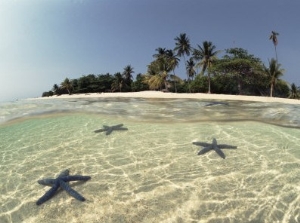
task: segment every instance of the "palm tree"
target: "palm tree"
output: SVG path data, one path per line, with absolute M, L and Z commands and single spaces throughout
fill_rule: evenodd
M 124 80 L 125 84 L 129 87 L 131 86 L 132 78 L 132 73 L 134 73 L 133 69 L 135 68 L 131 67 L 131 65 L 127 65 L 124 69 L 123 74 L 122 73 Z
M 173 53 L 175 52 L 171 50 L 167 50 L 165 54 L 166 54 L 168 62 L 170 65 L 170 69 L 173 71 L 173 75 L 170 75 L 173 80 L 174 80 L 175 87 L 175 91 L 177 94 L 177 90 L 176 83 L 180 78 L 175 75 L 175 69 L 179 64 L 180 59 Z
M 211 93 L 210 86 L 210 74 L 209 70 L 217 58 L 217 54 L 221 51 L 215 51 L 216 46 L 211 43 L 213 42 L 208 41 L 204 41 L 202 44 L 202 48 L 200 45 L 196 45 L 198 46 L 198 49 L 194 49 L 193 52 L 193 57 L 197 62 L 197 60 L 200 61 L 196 66 L 201 66 L 202 68 L 202 69 L 201 73 L 204 74 L 207 69 L 208 71 L 208 93 Z
M 148 75 L 150 74 L 144 75 L 143 83 L 148 84 L 150 90 L 155 90 L 159 89 L 161 90 L 163 85 L 166 85 L 166 83 L 165 81 L 167 77 L 167 73 L 165 72 L 161 72 L 161 73 L 154 75 Z M 166 89 L 166 86 L 165 87 Z
M 191 57 L 187 62 L 187 73 L 189 77 L 193 80 L 194 76 L 196 75 L 195 64 L 193 59 Z
M 173 84 L 174 83 L 175 94 L 176 92 L 177 94 L 177 83 L 183 83 L 183 80 L 181 78 L 174 74 L 171 74 L 170 76 L 170 80 Z
M 173 68 L 169 58 L 168 58 L 166 54 L 165 56 L 161 56 L 159 57 L 148 65 L 148 70 L 146 75 L 145 76 L 144 83 L 148 84 L 150 89 L 161 89 L 164 84 L 164 86 L 167 91 L 167 80 L 169 76 L 169 72 L 172 71 Z
M 57 94 L 59 90 L 59 86 L 56 84 L 54 84 L 52 89 L 55 95 L 56 94 Z
M 123 81 L 122 74 L 119 72 L 118 72 L 114 74 L 114 79 L 112 83 L 111 88 L 112 92 L 116 92 L 114 91 L 119 90 L 120 93 L 122 90 L 123 85 Z
M 66 89 L 67 90 L 69 94 L 71 94 L 71 90 L 73 87 L 72 83 L 67 77 L 61 84 L 61 88 L 64 89 Z
M 153 55 L 153 57 L 157 59 L 166 55 L 166 50 L 167 52 L 166 48 L 164 48 L 158 47 L 160 48 L 155 49 L 158 53 Z
M 174 50 L 179 57 L 183 56 L 185 63 L 185 68 L 186 66 L 186 62 L 185 55 L 189 56 L 191 52 L 192 48 L 191 49 L 190 41 L 186 34 L 185 33 L 181 33 L 179 36 L 174 39 L 176 41 L 175 44 L 176 45 L 174 49 Z M 187 77 L 189 80 L 189 77 L 187 73 Z
M 300 97 L 300 93 L 295 84 L 293 83 L 292 83 L 290 91 L 289 98 L 294 99 L 299 99 Z
M 273 95 L 274 85 L 275 87 L 276 83 L 279 79 L 279 77 L 283 75 L 284 71 L 285 70 L 280 68 L 281 65 L 277 63 L 277 59 L 276 61 L 273 57 L 270 62 L 269 60 L 269 67 L 267 68 L 265 68 L 265 72 L 269 78 L 270 80 L 270 97 L 274 96 Z
M 273 44 L 275 48 L 276 61 L 278 61 L 277 52 L 276 47 L 278 43 L 278 41 L 277 36 L 280 34 L 274 31 L 272 31 L 270 36 L 269 39 L 272 40 Z
M 173 70 L 173 74 L 175 69 L 178 66 L 179 64 L 180 59 L 177 57 L 176 56 L 174 53 L 174 51 L 170 50 L 166 50 L 166 53 L 165 54 L 172 70 Z

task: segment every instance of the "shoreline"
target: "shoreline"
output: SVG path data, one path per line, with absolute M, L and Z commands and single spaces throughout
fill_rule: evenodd
M 24 100 L 34 100 L 38 99 L 42 100 L 53 99 L 64 99 L 85 98 L 119 98 L 117 97 L 124 98 L 159 98 L 182 99 L 193 99 L 216 100 L 229 100 L 263 102 L 273 102 L 289 104 L 300 104 L 300 100 L 274 97 L 253 96 L 237 95 L 218 94 L 196 93 L 173 93 L 157 91 L 143 91 L 139 92 L 127 92 L 117 93 L 119 92 L 113 93 L 94 93 L 78 94 L 74 94 L 70 95 L 66 94 L 58 96 L 30 98 Z

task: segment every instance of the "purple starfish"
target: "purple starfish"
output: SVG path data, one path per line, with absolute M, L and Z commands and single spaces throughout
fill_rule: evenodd
M 85 201 L 85 198 L 77 192 L 71 188 L 69 184 L 67 183 L 70 181 L 86 181 L 92 178 L 89 176 L 74 175 L 70 176 L 69 174 L 69 170 L 65 170 L 60 173 L 58 177 L 54 179 L 50 178 L 45 179 L 41 180 L 38 181 L 39 184 L 44 185 L 51 186 L 51 189 L 46 192 L 35 204 L 40 205 L 48 200 L 55 195 L 56 191 L 61 187 L 63 189 L 72 196 L 78 200 L 83 201 Z
M 103 125 L 103 127 L 104 128 L 93 131 L 96 133 L 101 132 L 106 132 L 106 135 L 108 135 L 112 133 L 112 131 L 121 130 L 128 130 L 127 128 L 123 127 L 122 128 L 123 124 L 118 124 L 120 125 L 110 126 Z
M 221 144 L 217 145 L 217 140 L 214 138 L 213 137 L 212 143 L 197 142 L 193 142 L 193 144 L 204 147 L 203 149 L 198 152 L 198 155 L 201 155 L 211 150 L 214 150 L 218 155 L 224 159 L 225 159 L 225 154 L 220 150 L 223 149 L 237 149 L 237 146 L 233 146 L 224 144 Z

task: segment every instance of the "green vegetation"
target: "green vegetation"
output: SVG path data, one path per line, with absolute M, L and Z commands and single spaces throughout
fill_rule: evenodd
M 274 31 L 272 31 L 270 36 L 269 39 L 272 40 L 273 44 L 275 48 L 276 61 L 278 61 L 277 55 L 277 51 L 276 47 L 278 43 L 278 41 L 277 36 L 280 34 Z
M 216 48 L 212 43 L 213 42 L 204 41 L 202 47 L 198 45 L 198 49 L 194 49 L 193 54 L 193 59 L 200 62 L 195 65 L 202 68 L 201 74 L 204 75 L 205 71 L 207 71 L 208 81 L 208 93 L 211 93 L 211 83 L 210 70 L 213 66 L 214 62 L 215 64 L 217 60 L 217 54 L 221 51 L 215 51 L 215 47 Z
M 270 37 L 275 47 L 276 60 L 272 58 L 267 66 L 263 63 L 261 59 L 256 57 L 243 48 L 231 48 L 220 51 L 216 47 L 211 41 L 204 41 L 194 49 L 191 45 L 188 37 L 184 32 L 175 38 L 175 45 L 174 49 L 168 49 L 160 47 L 155 50 L 156 52 L 153 56 L 153 61 L 148 64 L 146 74 L 138 73 L 133 80 L 134 68 L 130 65 L 125 66 L 123 72 L 101 74 L 97 75 L 93 74 L 83 75 L 82 77 L 75 79 L 66 78 L 60 85 L 54 84 L 52 90 L 42 93 L 43 97 L 55 95 L 83 93 L 118 92 L 130 92 L 148 90 L 157 90 L 169 92 L 189 93 L 202 92 L 221 94 L 233 94 L 278 97 L 300 99 L 300 88 L 293 83 L 291 85 L 280 78 L 284 75 L 284 70 L 278 62 L 276 47 L 278 43 L 277 37 L 279 34 L 273 30 Z M 179 65 L 180 58 L 183 56 L 187 79 L 183 80 L 176 73 L 176 69 Z
M 270 97 L 274 96 L 273 95 L 273 91 L 274 87 L 275 86 L 277 81 L 279 81 L 279 77 L 283 75 L 284 71 L 284 70 L 280 68 L 281 65 L 277 63 L 277 60 L 273 59 L 270 61 L 269 62 L 269 67 L 265 68 L 265 74 L 270 78 L 268 78 L 270 81 Z

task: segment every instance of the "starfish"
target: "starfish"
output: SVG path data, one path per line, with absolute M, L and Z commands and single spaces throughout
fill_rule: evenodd
M 65 170 L 60 173 L 58 177 L 54 179 L 50 178 L 42 179 L 44 180 L 39 180 L 38 183 L 42 185 L 51 186 L 51 189 L 46 192 L 35 204 L 40 205 L 48 200 L 55 195 L 56 191 L 61 187 L 63 189 L 72 196 L 78 200 L 83 201 L 85 201 L 85 198 L 77 192 L 70 187 L 68 183 L 70 181 L 86 181 L 92 178 L 89 176 L 73 175 L 69 175 L 69 170 Z
M 225 159 L 225 154 L 220 150 L 223 149 L 236 149 L 237 147 L 238 146 L 234 146 L 223 144 L 221 144 L 217 145 L 217 140 L 214 138 L 213 137 L 212 143 L 197 142 L 193 142 L 193 144 L 204 147 L 203 149 L 198 152 L 198 155 L 201 155 L 211 150 L 215 150 L 215 151 L 218 155 L 224 159 Z
M 227 106 L 230 105 L 226 102 L 218 102 L 212 101 L 214 102 L 210 102 L 204 106 L 208 106 L 219 105 L 225 105 Z
M 106 132 L 106 135 L 108 135 L 112 133 L 112 131 L 121 130 L 128 130 L 128 129 L 123 127 L 122 128 L 123 124 L 118 124 L 120 125 L 110 126 L 103 125 L 103 127 L 104 128 L 93 131 L 96 133 L 101 132 Z

